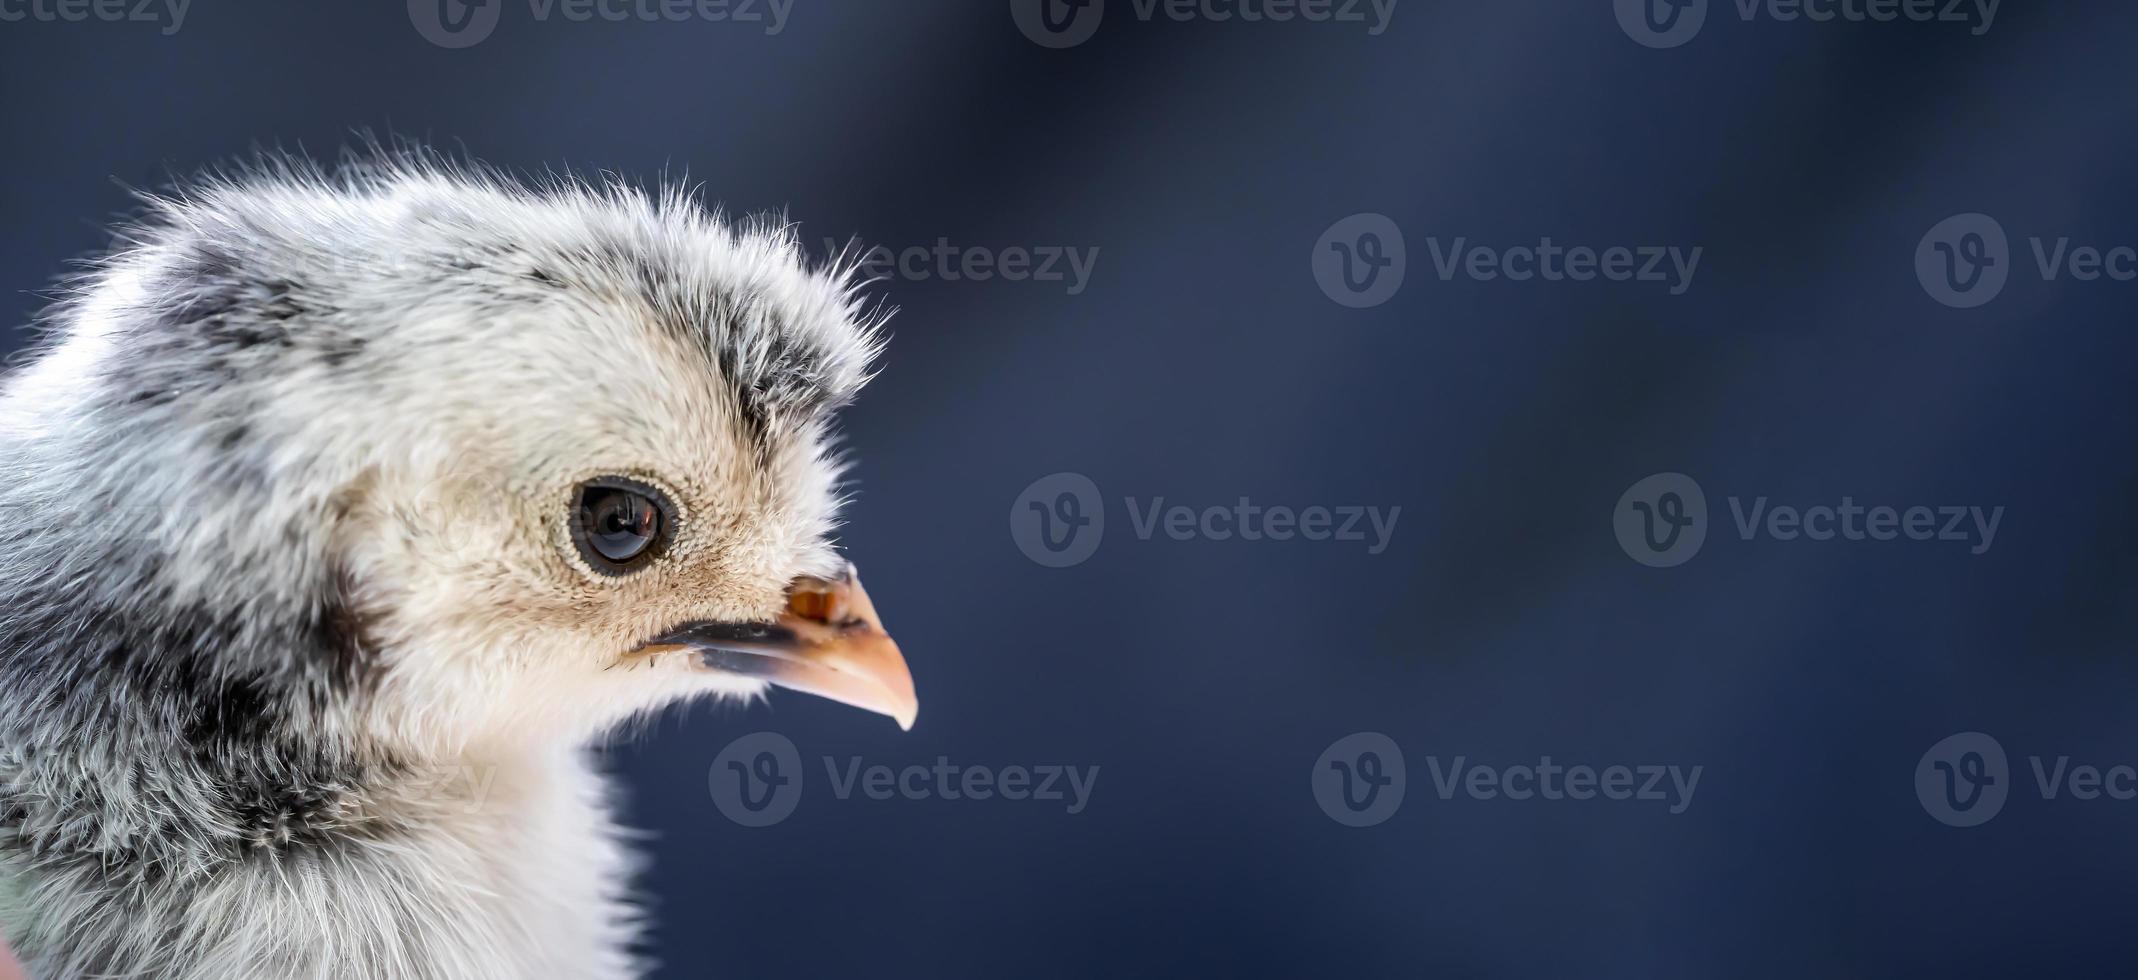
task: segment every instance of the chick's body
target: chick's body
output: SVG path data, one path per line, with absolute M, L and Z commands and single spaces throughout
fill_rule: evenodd
M 553 181 L 531 186 L 419 156 L 386 154 L 333 176 L 281 160 L 154 202 L 151 214 L 52 311 L 48 340 L 0 395 L 0 780 L 0 926 L 36 978 L 607 978 L 635 973 L 629 863 L 583 745 L 624 719 L 689 696 L 756 696 L 766 677 L 709 669 L 687 657 L 633 657 L 666 629 L 775 621 L 797 579 L 842 574 L 831 543 L 839 469 L 826 450 L 830 414 L 865 381 L 876 328 L 842 271 L 811 269 L 785 229 L 727 223 L 681 194 Z M 628 526 L 576 527 L 592 487 L 629 487 Z

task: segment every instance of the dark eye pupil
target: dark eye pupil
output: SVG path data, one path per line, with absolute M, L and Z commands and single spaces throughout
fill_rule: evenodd
M 646 495 L 626 487 L 603 485 L 590 485 L 582 490 L 579 518 L 586 548 L 601 559 L 617 565 L 629 563 L 647 553 L 662 534 L 662 512 L 658 504 Z

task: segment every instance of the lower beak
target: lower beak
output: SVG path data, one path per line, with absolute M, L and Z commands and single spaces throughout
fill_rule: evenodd
M 904 730 L 911 730 L 919 706 L 910 672 L 898 648 L 885 631 L 851 564 L 837 582 L 805 577 L 790 586 L 787 610 L 772 623 L 736 623 L 705 621 L 687 623 L 646 643 L 639 654 L 688 652 L 701 668 L 757 679 L 893 717 Z

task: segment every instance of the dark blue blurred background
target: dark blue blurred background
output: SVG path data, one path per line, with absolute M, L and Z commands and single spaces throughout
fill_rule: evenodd
M 806 697 L 672 718 L 612 755 L 649 842 L 660 976 L 882 977 L 1303 976 L 1620 977 L 2130 976 L 2138 800 L 2046 798 L 2031 766 L 2136 764 L 2138 415 L 2131 402 L 2136 282 L 2043 275 L 2033 248 L 2138 245 L 2136 6 L 2012 1 L 1979 23 L 1808 21 L 1714 0 L 1694 34 L 1646 35 L 1606 0 L 1398 1 L 1387 23 L 1218 20 L 1109 0 L 1094 32 L 1028 36 L 1006 0 L 794 1 L 781 24 L 723 19 L 576 21 L 538 1 L 299 4 L 195 0 L 181 22 L 69 22 L 8 0 L 0 40 L 4 284 L 18 325 L 69 258 L 100 249 L 128 193 L 267 143 L 329 157 L 360 127 L 420 138 L 511 168 L 684 172 L 732 211 L 786 210 L 807 237 L 998 259 L 1016 249 L 1097 251 L 1084 279 L 948 281 L 917 263 L 879 287 L 901 310 L 883 373 L 848 419 L 859 490 L 844 538 L 913 664 L 925 705 L 916 731 Z M 1742 538 L 1730 506 L 2004 507 L 1993 543 Z M 1099 766 L 1088 802 L 838 797 L 826 772 L 866 765 Z M 1134 520 L 1153 505 L 1228 506 L 1402 508 L 1383 552 L 1366 542 L 1139 537 Z M 1701 248 L 1690 283 L 1489 279 L 1434 263 L 1457 239 L 1498 253 L 1548 237 L 1558 245 Z M 1687 801 L 1487 798 L 1433 779 L 1462 764 L 1703 767 Z M 723 745 L 762 729 L 793 739 L 805 779 L 791 819 L 754 829 L 723 817 L 707 777 Z M 1705 545 L 1677 567 L 1650 567 L 1613 532 L 1629 486 L 1661 472 L 1683 472 L 1705 491 Z M 1090 479 L 1107 522 L 1090 559 L 1060 568 L 1028 558 L 1012 531 L 1033 481 L 1062 471 Z M 1333 741 L 1382 732 L 1404 753 L 1401 808 L 1359 829 L 1309 783 Z M 1314 257 L 1393 240 L 1323 232 L 1361 212 L 1401 229 L 1406 278 L 1385 303 L 1352 309 L 1316 282 Z M 1986 732 L 2007 756 L 2004 808 L 1970 827 L 1936 796 L 1994 753 L 1941 760 L 1925 752 L 1956 732 Z M 2009 274 L 1995 298 L 1964 309 L 1915 262 L 1942 249 Z M 1992 236 L 1925 239 L 1941 221 L 1979 211 L 2010 237 L 2001 255 Z

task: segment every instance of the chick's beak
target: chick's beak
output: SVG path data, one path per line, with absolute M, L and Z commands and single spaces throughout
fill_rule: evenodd
M 890 716 L 906 731 L 913 726 L 919 708 L 914 684 L 904 658 L 883 627 L 851 563 L 838 581 L 804 577 L 789 587 L 787 610 L 771 623 L 690 622 L 655 638 L 640 649 L 641 654 L 688 652 L 700 668 L 749 677 Z

